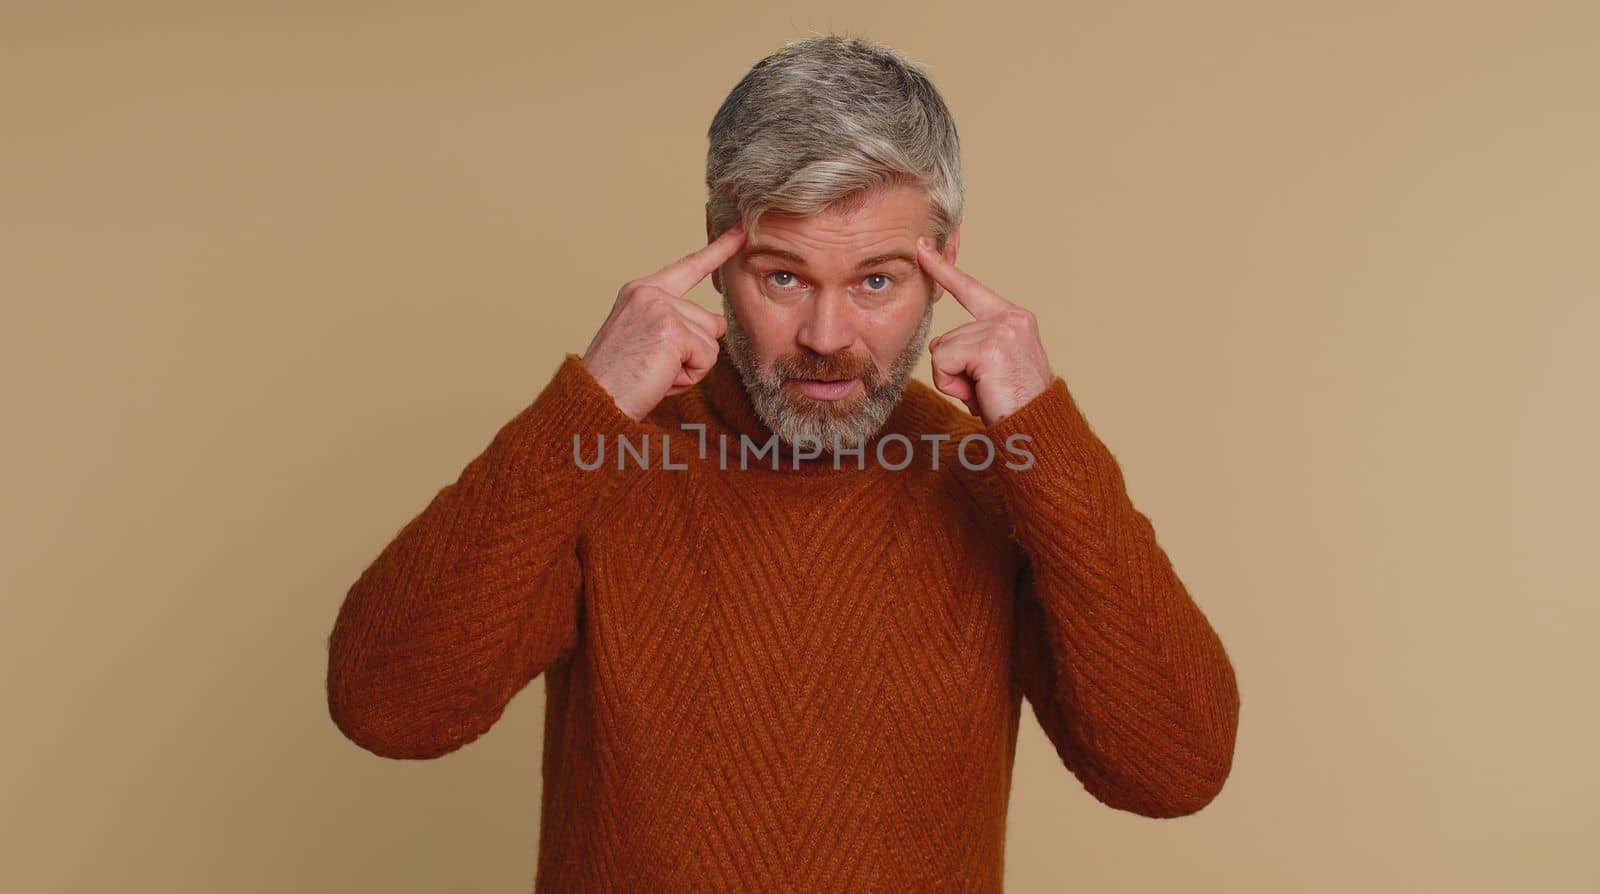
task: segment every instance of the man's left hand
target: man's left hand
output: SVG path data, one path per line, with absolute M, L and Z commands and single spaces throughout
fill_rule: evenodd
M 961 401 L 975 414 L 991 427 L 1047 389 L 1055 377 L 1044 350 L 1033 312 L 1006 300 L 960 269 L 937 251 L 926 236 L 918 239 L 917 248 L 920 265 L 976 318 L 932 339 L 929 344 L 934 385 L 941 391 Z

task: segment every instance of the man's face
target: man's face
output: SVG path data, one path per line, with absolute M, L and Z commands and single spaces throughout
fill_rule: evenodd
M 834 211 L 802 216 L 770 212 L 762 216 L 760 233 L 712 277 L 723 296 L 728 356 L 744 380 L 757 416 L 784 441 L 792 444 L 809 435 L 824 449 L 858 446 L 882 426 L 900 399 L 912 371 L 925 347 L 938 287 L 916 264 L 916 238 L 929 232 L 929 206 L 922 187 L 898 186 L 874 193 L 861 207 L 845 215 Z M 953 261 L 959 241 L 959 228 L 951 236 L 944 255 Z

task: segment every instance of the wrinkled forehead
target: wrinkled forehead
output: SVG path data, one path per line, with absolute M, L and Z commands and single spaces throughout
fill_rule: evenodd
M 754 266 L 777 265 L 809 270 L 837 270 L 852 271 L 893 267 L 909 270 L 918 268 L 914 247 L 915 234 L 904 237 L 891 236 L 858 245 L 793 245 L 783 240 L 766 234 L 740 252 L 744 263 Z
M 740 251 L 740 258 L 750 263 L 767 261 L 816 268 L 849 270 L 894 263 L 917 267 L 915 244 L 918 237 L 931 232 L 926 193 L 918 187 L 880 191 L 848 205 L 831 207 L 810 215 L 771 210 L 760 217 L 754 237 Z

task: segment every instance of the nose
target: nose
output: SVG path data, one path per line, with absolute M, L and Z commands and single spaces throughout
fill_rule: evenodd
M 798 343 L 823 356 L 831 356 L 851 346 L 856 339 L 854 311 L 847 295 L 838 290 L 820 289 L 811 301 L 796 336 Z

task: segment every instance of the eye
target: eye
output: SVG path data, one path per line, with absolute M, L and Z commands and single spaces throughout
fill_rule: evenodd
M 887 275 L 879 273 L 870 274 L 863 279 L 869 283 L 874 280 L 879 280 L 883 281 L 883 286 L 874 288 L 869 285 L 870 290 L 876 292 L 880 292 L 888 290 L 893 284 L 893 279 Z
M 780 282 L 773 282 L 776 277 L 787 277 L 793 280 L 795 275 L 790 272 L 783 270 L 777 270 L 771 272 L 766 275 L 767 280 L 780 288 L 785 289 L 789 288 L 792 283 Z

